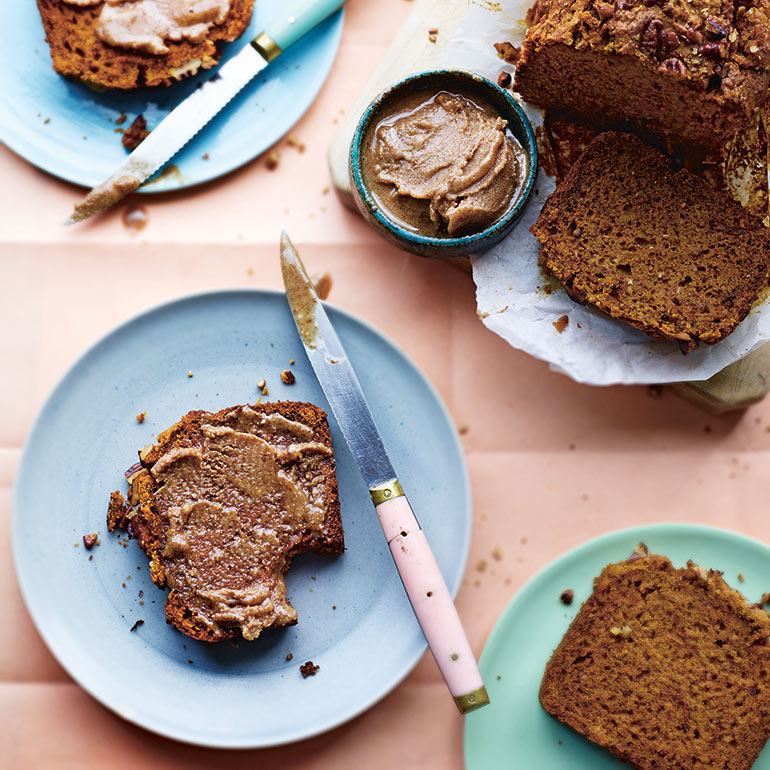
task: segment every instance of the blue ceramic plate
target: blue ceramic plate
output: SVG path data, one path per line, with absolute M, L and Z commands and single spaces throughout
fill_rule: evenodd
M 126 129 L 137 114 L 143 113 L 151 129 L 215 70 L 211 70 L 166 88 L 141 89 L 130 92 L 98 92 L 55 74 L 36 4 L 30 0 L 15 3 L 8 19 L 0 28 L 0 69 L 3 73 L 3 84 L 0 90 L 0 141 L 39 168 L 71 182 L 91 187 L 105 180 L 127 157 L 115 122 L 123 112 L 129 117 L 122 127 Z M 326 21 L 280 57 L 254 81 L 170 161 L 179 169 L 159 176 L 141 191 L 156 192 L 180 189 L 217 178 L 256 157 L 289 130 L 311 104 L 327 76 L 339 44 L 343 20 L 342 11 Z M 251 24 L 242 37 L 225 49 L 224 61 L 249 42 L 280 9 L 280 3 L 257 2 Z
M 13 548 L 17 574 L 27 606 L 43 638 L 63 666 L 93 696 L 125 718 L 158 733 L 192 743 L 220 747 L 258 747 L 295 741 L 337 726 L 377 702 L 412 669 L 426 646 L 396 571 L 364 485 L 336 423 L 331 418 L 347 551 L 335 560 L 308 553 L 297 558 L 288 575 L 289 596 L 299 615 L 298 626 L 265 632 L 254 642 L 207 644 L 190 639 L 164 623 L 164 593 L 150 582 L 145 556 L 133 540 L 122 548 L 119 538 L 106 532 L 105 515 L 109 492 L 126 487 L 122 472 L 137 459 L 137 450 L 191 409 L 213 410 L 257 400 L 256 382 L 265 377 L 272 400 L 302 400 L 329 408 L 306 357 L 283 294 L 269 291 L 232 291 L 193 296 L 154 309 L 121 326 L 88 351 L 66 375 L 49 398 L 29 436 L 18 473 L 13 508 Z M 354 364 L 398 474 L 427 534 L 451 591 L 458 590 L 469 544 L 470 504 L 467 476 L 456 432 L 434 390 L 406 357 L 375 330 L 341 311 L 329 307 L 329 314 Z M 90 552 L 83 549 L 82 534 L 100 531 L 101 544 Z M 321 667 L 315 676 L 302 680 L 298 666 L 309 659 Z M 285 387 L 278 376 L 287 367 L 296 374 L 296 384 Z M 134 416 L 146 410 L 146 421 L 140 425 Z M 145 622 L 132 633 L 130 629 L 139 618 Z
M 606 564 L 628 558 L 639 542 L 644 542 L 652 552 L 667 555 L 677 567 L 684 566 L 689 558 L 705 568 L 723 570 L 726 583 L 740 589 L 751 601 L 758 601 L 770 583 L 770 548 L 761 543 L 728 531 L 703 526 L 683 524 L 659 524 L 614 532 L 588 542 L 569 552 L 545 568 L 527 583 L 506 608 L 495 626 L 482 654 L 480 666 L 492 704 L 467 716 L 465 734 L 466 770 L 491 770 L 514 767 L 541 770 L 568 768 L 572 770 L 625 770 L 629 766 L 547 715 L 538 702 L 539 685 L 547 662 L 581 605 L 591 595 L 594 578 Z M 753 770 L 770 770 L 770 751 L 769 747 L 761 753 Z M 559 596 L 568 587 L 575 591 L 574 603 L 568 607 L 560 603 Z M 745 582 L 739 583 L 738 573 L 744 574 Z

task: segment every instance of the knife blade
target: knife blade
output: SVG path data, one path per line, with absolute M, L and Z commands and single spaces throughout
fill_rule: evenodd
M 441 673 L 461 713 L 466 713 L 490 702 L 474 656 L 448 589 L 425 536 L 410 506 L 388 456 L 354 370 L 308 276 L 300 257 L 285 232 L 281 235 L 281 268 L 288 301 L 307 355 L 369 492 L 392 555 L 413 609 Z
M 260 72 L 284 51 L 343 5 L 346 0 L 293 0 L 280 18 L 257 36 L 236 55 L 220 67 L 216 74 L 171 111 L 108 179 L 93 188 L 75 208 L 65 224 L 80 222 L 110 207 L 137 188 L 185 145 Z

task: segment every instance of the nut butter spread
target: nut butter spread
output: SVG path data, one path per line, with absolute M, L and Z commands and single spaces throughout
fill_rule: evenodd
M 414 93 L 393 102 L 385 108 L 385 114 L 375 125 L 363 146 L 362 164 L 365 180 L 380 205 L 402 225 L 428 236 L 455 236 L 481 231 L 502 217 L 514 202 L 526 176 L 526 155 L 507 127 L 506 122 L 487 105 L 472 100 L 464 95 L 443 91 Z
M 156 54 L 166 54 L 169 50 L 167 42 L 186 40 L 193 42 L 200 42 L 205 39 L 211 27 L 225 22 L 230 9 L 230 0 L 105 0 L 96 24 L 96 33 L 103 42 L 116 46 Z M 80 6 L 97 5 L 103 0 L 63 0 L 67 3 Z
M 244 406 L 227 426 L 203 418 L 198 443 L 170 448 L 150 468 L 158 485 L 153 504 L 167 521 L 166 538 L 161 560 L 169 587 L 175 590 L 201 623 L 216 631 L 220 624 L 239 627 L 244 639 L 255 639 L 265 627 L 295 623 L 297 613 L 287 600 L 284 574 L 293 550 L 308 533 L 320 534 L 324 523 L 324 478 L 318 463 L 332 454 L 330 447 L 312 441 L 313 429 L 275 413 L 266 416 Z

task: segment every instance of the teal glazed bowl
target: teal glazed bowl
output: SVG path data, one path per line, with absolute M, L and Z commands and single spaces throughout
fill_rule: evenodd
M 408 251 L 421 256 L 440 258 L 465 256 L 487 250 L 504 238 L 513 228 L 521 217 L 533 189 L 537 168 L 537 147 L 533 128 L 521 107 L 510 93 L 483 77 L 462 70 L 437 70 L 412 75 L 396 83 L 380 94 L 365 110 L 355 130 L 349 156 L 349 167 L 352 192 L 357 208 L 370 225 L 387 240 Z M 457 93 L 483 102 L 508 122 L 508 128 L 521 145 L 528 160 L 525 176 L 516 198 L 505 214 L 488 227 L 480 231 L 460 236 L 431 236 L 422 234 L 401 224 L 379 203 L 366 182 L 362 167 L 362 154 L 369 130 L 392 103 L 416 92 L 444 90 Z

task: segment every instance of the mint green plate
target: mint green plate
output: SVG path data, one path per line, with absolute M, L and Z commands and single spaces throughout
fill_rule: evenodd
M 726 581 L 754 602 L 770 589 L 770 548 L 761 543 L 725 530 L 690 524 L 661 524 L 617 531 L 587 542 L 554 561 L 531 579 L 507 606 L 489 637 L 480 661 L 480 667 L 492 704 L 467 715 L 465 732 L 465 770 L 488 770 L 520 768 L 528 770 L 621 770 L 629 766 L 548 716 L 539 704 L 538 690 L 547 661 L 582 604 L 590 595 L 594 578 L 606 564 L 626 559 L 640 541 L 646 543 L 651 552 L 666 554 L 678 568 L 691 559 L 705 568 L 722 570 Z M 770 748 L 765 747 L 752 770 L 770 770 Z M 560 593 L 568 587 L 575 591 L 574 603 L 568 607 L 559 602 Z M 739 572 L 745 577 L 745 582 L 738 581 Z

